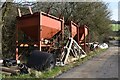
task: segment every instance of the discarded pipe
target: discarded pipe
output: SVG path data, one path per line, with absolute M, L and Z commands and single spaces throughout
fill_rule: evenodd
M 29 10 L 32 15 L 33 13 L 31 7 L 29 5 Z
M 15 75 L 19 72 L 6 67 L 2 67 L 1 69 L 2 71 L 11 73 Z
M 23 16 L 21 15 L 21 11 L 18 7 L 18 11 L 19 17 Z

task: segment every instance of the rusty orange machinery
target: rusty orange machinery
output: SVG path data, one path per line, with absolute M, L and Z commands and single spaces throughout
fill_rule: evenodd
M 56 34 L 61 31 L 62 32 L 62 36 L 64 36 L 64 23 L 64 19 L 60 19 L 51 15 L 47 14 L 43 12 L 36 12 L 36 13 L 24 15 L 20 17 L 17 17 L 17 23 L 16 25 L 17 29 L 16 42 L 17 46 L 23 45 L 26 46 L 30 45 L 34 45 L 38 46 L 39 50 L 41 50 L 41 47 L 45 46 L 45 47 L 50 45 L 46 45 L 42 44 L 42 40 L 46 39 L 50 39 Z M 79 44 L 84 40 L 84 49 L 85 51 L 85 47 L 86 39 L 85 38 L 88 34 L 88 27 L 84 25 L 85 26 L 80 26 L 80 27 L 72 21 L 65 23 L 65 25 L 68 25 L 68 29 L 69 27 L 71 37 L 75 39 Z M 18 41 L 18 30 L 21 30 L 22 31 L 28 36 L 34 40 L 34 42 L 28 42 L 30 41 L 24 42 L 22 42 Z M 16 47 L 16 59 L 18 59 L 18 47 Z
M 78 26 L 77 24 L 72 21 L 68 21 L 70 22 L 65 23 L 68 27 L 70 32 L 70 36 L 76 40 L 78 44 L 83 46 L 83 47 L 86 52 L 86 37 L 89 33 L 89 30 L 87 26 L 85 25 Z M 88 42 L 89 42 L 89 41 L 88 40 Z
M 22 15 L 21 17 L 17 17 L 17 26 L 16 24 L 17 29 L 16 42 L 17 46 L 19 46 L 22 44 L 25 45 L 25 44 L 29 45 L 30 44 L 37 45 L 40 51 L 41 49 L 41 47 L 45 45 L 40 42 L 45 39 L 50 39 L 56 34 L 61 31 L 63 34 L 64 30 L 64 20 L 62 19 L 60 19 L 51 15 L 47 14 L 43 12 L 35 12 L 37 13 Z M 18 39 L 18 30 L 21 30 L 22 31 L 28 36 L 34 40 L 34 42 L 19 42 Z M 16 49 L 16 59 L 18 59 L 18 47 Z

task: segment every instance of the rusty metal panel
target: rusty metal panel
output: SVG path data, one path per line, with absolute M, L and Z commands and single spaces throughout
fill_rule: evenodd
M 22 19 L 22 17 L 18 19 L 18 25 L 19 23 L 18 28 L 22 28 L 27 27 L 39 25 L 39 17 L 35 15 L 30 15 L 32 16 L 23 17 Z
M 30 14 L 24 15 L 21 17 L 17 17 L 17 25 L 18 29 L 22 31 L 34 40 L 37 41 L 38 41 L 38 35 L 39 31 L 38 33 L 39 21 L 40 23 L 39 19 L 40 13 L 35 13 L 32 15 Z
M 82 26 L 78 28 L 79 30 L 79 41 L 82 42 L 80 41 L 84 40 L 84 35 L 87 36 L 88 34 L 88 28 L 84 26 Z
M 62 22 L 62 21 L 54 19 L 54 17 L 50 17 L 43 14 L 42 13 L 41 19 L 41 23 L 40 24 L 42 27 L 42 33 L 41 36 L 42 34 L 41 38 L 45 39 L 44 38 L 50 39 L 51 38 L 57 33 L 61 30 Z
M 70 35 L 73 39 L 77 33 L 77 27 L 79 26 L 72 21 L 70 21 L 65 23 L 67 26 L 70 32 Z
M 59 21 L 53 18 L 43 15 L 41 17 L 42 22 L 41 23 L 42 26 L 44 26 L 55 29 L 60 30 L 61 30 L 61 21 Z
M 42 27 L 42 31 L 41 38 L 43 39 L 47 38 L 45 39 L 49 39 L 52 38 L 55 34 L 59 32 L 60 30 L 54 28 L 43 26 Z
M 72 33 L 72 38 L 74 38 L 77 33 L 77 25 L 74 25 L 76 24 L 72 22 L 71 27 L 72 31 L 71 29 Z

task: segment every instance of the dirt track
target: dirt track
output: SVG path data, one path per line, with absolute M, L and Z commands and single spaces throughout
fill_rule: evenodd
M 118 78 L 118 47 L 110 47 L 107 51 L 99 55 L 98 55 L 92 59 L 88 61 L 83 64 L 76 67 L 58 76 L 57 78 Z

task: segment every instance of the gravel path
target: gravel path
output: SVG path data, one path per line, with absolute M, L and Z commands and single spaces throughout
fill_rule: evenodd
M 110 47 L 107 51 L 99 55 L 98 55 L 92 59 L 88 61 L 81 65 L 71 69 L 71 70 L 68 71 L 58 76 L 57 78 L 118 78 L 118 47 Z

